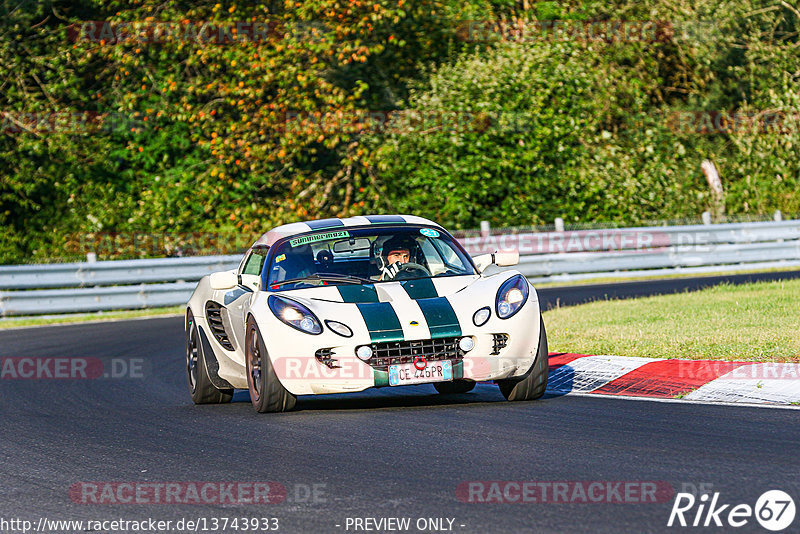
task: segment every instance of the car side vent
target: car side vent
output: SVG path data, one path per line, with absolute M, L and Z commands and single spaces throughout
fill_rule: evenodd
M 315 356 L 317 361 L 323 364 L 332 369 L 341 368 L 337 360 L 333 357 L 334 353 L 332 348 L 323 348 L 316 351 Z
M 506 334 L 493 334 L 493 351 L 489 354 L 495 355 L 499 355 L 501 350 L 507 346 L 509 336 Z
M 221 314 L 221 305 L 212 301 L 208 301 L 206 305 L 206 318 L 213 335 L 223 348 L 230 351 L 234 350 L 224 326 Z

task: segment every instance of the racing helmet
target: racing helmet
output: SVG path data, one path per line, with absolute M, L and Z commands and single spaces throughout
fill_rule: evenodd
M 400 250 L 407 250 L 409 253 L 409 261 L 413 263 L 418 263 L 420 249 L 419 245 L 415 239 L 409 235 L 401 235 L 393 236 L 384 242 L 379 253 L 378 265 L 382 269 L 388 265 L 388 257 L 390 253 Z

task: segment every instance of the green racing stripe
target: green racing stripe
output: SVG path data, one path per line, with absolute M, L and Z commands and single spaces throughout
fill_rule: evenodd
M 422 299 L 435 298 L 439 296 L 433 282 L 430 278 L 420 278 L 422 279 L 407 280 L 400 283 L 411 299 Z
M 356 303 L 370 333 L 371 342 L 403 341 L 404 337 L 401 325 L 392 305 L 386 302 L 371 302 L 369 303 Z
M 449 301 L 444 297 L 435 298 L 421 299 L 416 301 L 420 307 L 426 320 L 431 334 L 431 338 L 454 337 L 462 334 L 458 319 Z
M 377 303 L 379 300 L 374 286 L 368 285 L 341 285 L 336 286 L 344 303 Z

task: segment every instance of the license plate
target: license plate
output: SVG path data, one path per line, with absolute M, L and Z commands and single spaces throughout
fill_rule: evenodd
M 453 380 L 452 361 L 442 361 L 428 362 L 424 369 L 417 369 L 413 363 L 394 365 L 390 365 L 388 369 L 390 386 L 447 381 Z

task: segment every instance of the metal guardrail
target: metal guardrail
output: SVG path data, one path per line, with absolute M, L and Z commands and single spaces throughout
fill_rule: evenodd
M 522 256 L 534 254 L 583 252 L 634 249 L 662 249 L 666 247 L 697 247 L 699 251 L 703 245 L 730 244 L 747 244 L 763 242 L 790 241 L 800 239 L 800 220 L 772 222 L 736 223 L 664 227 L 659 226 L 531 233 L 531 232 L 465 237 L 460 240 L 469 254 L 478 254 L 507 248 L 519 250 Z
M 150 284 L 75 289 L 20 291 L 0 294 L 0 312 L 4 315 L 22 315 L 55 314 L 123 309 L 142 309 L 173 306 L 186 303 L 194 290 L 197 282 L 180 282 L 178 283 Z
M 225 255 L 227 256 L 186 257 L 136 260 L 107 261 L 53 264 L 0 266 L 0 290 L 8 290 L 99 286 L 186 281 L 195 281 L 212 272 L 232 269 L 237 267 L 241 259 L 242 255 Z
M 703 245 L 704 251 L 692 250 L 680 250 L 681 247 L 669 247 L 664 250 L 650 249 L 628 250 L 613 252 L 586 252 L 522 256 L 518 270 L 528 277 L 564 274 L 593 273 L 606 273 L 616 271 L 673 268 L 755 263 L 768 259 L 774 262 L 800 260 L 800 241 L 775 243 Z
M 800 267 L 800 220 L 787 221 L 665 227 L 651 227 L 494 235 L 461 238 L 462 243 L 470 254 L 513 249 L 520 249 L 521 261 L 517 268 L 533 282 L 566 281 L 600 277 L 638 277 L 677 273 L 697 273 L 749 269 Z M 0 266 L 0 316 L 49 314 L 172 306 L 186 304 L 199 278 L 212 272 L 237 268 L 240 259 L 238 255 L 42 265 Z

